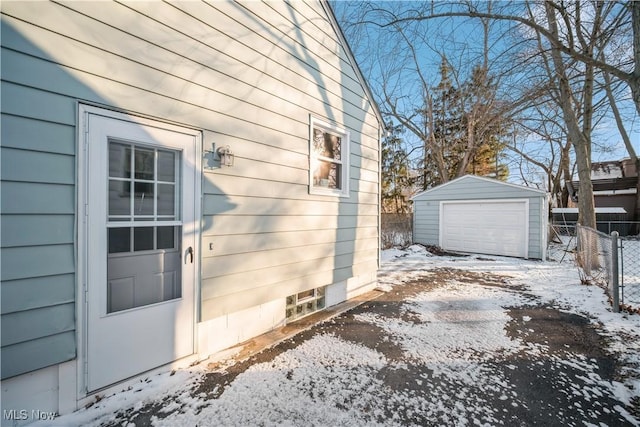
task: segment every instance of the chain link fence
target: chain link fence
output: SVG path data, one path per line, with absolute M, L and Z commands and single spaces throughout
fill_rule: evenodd
M 640 312 L 640 236 L 628 236 L 620 239 L 621 252 L 620 257 L 620 297 L 622 306 L 626 311 Z
M 413 213 L 383 213 L 381 216 L 381 243 L 382 249 L 388 249 L 397 246 L 404 247 L 408 246 L 412 243 Z
M 640 313 L 640 236 L 629 236 L 619 237 L 617 230 L 609 234 L 586 227 L 569 225 L 553 225 L 550 230 L 548 255 L 550 259 L 560 262 L 574 259 L 579 269 L 581 281 L 586 284 L 596 284 L 606 290 L 615 312 L 621 309 L 626 311 Z
M 577 225 L 576 228 L 577 244 L 575 257 L 579 270 L 582 283 L 589 284 L 596 284 L 603 287 L 607 292 L 615 312 L 619 310 L 620 303 L 619 280 L 619 242 L 617 236 L 617 232 L 612 236 L 590 228 Z

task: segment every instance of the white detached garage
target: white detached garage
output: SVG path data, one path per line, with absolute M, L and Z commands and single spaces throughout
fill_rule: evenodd
M 546 234 L 548 218 L 547 196 L 544 191 L 507 183 L 493 179 L 471 175 L 467 175 L 418 194 L 412 198 L 414 205 L 413 242 L 428 245 L 436 245 L 446 250 L 527 258 L 542 259 L 546 258 Z

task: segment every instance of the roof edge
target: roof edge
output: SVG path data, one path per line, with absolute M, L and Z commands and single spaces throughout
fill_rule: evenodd
M 379 122 L 382 129 L 386 126 L 378 104 L 373 96 L 373 94 L 357 62 L 348 42 L 332 8 L 328 0 L 319 0 L 320 4 L 326 12 L 331 24 L 333 27 L 344 48 L 346 54 L 353 66 L 357 76 L 364 89 L 365 93 L 369 98 L 375 114 Z
M 491 183 L 494 184 L 498 184 L 533 192 L 541 194 L 546 196 L 547 192 L 543 190 L 538 189 L 524 186 L 516 184 L 505 182 L 492 178 L 485 177 L 474 175 L 469 174 L 463 176 L 431 188 L 421 192 L 413 196 L 410 200 L 414 200 L 419 197 L 430 192 L 460 181 L 463 180 L 473 179 Z

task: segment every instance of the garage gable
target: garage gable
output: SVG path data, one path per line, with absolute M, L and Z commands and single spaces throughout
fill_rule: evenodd
M 456 179 L 424 191 L 413 196 L 411 200 L 444 200 L 477 199 L 494 199 L 516 197 L 516 198 L 543 197 L 547 194 L 545 191 L 508 183 L 494 179 L 470 175 L 466 175 Z

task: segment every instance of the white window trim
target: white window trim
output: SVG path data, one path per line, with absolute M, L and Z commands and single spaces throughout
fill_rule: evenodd
M 336 125 L 330 124 L 314 117 L 310 115 L 309 138 L 309 193 L 315 195 L 321 195 L 343 197 L 349 197 L 349 186 L 350 154 L 350 134 L 347 130 Z M 341 173 L 341 189 L 330 189 L 314 186 L 313 181 L 313 175 L 318 157 L 315 156 L 313 150 L 313 132 L 314 128 L 319 128 L 327 132 L 333 133 L 338 135 L 342 138 L 341 151 L 340 155 L 341 159 L 340 163 L 342 168 Z M 320 157 L 319 158 L 325 160 L 331 160 Z

